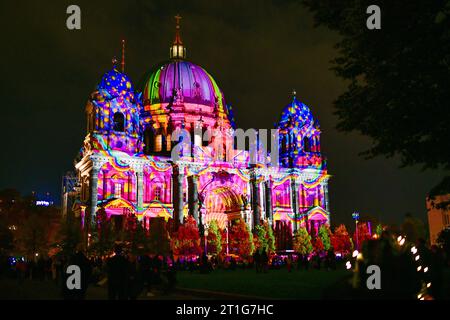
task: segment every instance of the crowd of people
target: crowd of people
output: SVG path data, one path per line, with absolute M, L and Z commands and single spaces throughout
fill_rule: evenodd
M 253 255 L 244 260 L 237 255 L 215 256 L 208 257 L 205 253 L 199 256 L 178 257 L 174 259 L 173 255 L 152 254 L 136 255 L 126 252 L 121 245 L 115 245 L 113 254 L 106 257 L 92 256 L 88 258 L 80 247 L 71 256 L 57 255 L 51 258 L 37 255 L 31 259 L 0 256 L 0 276 L 15 277 L 20 284 L 26 279 L 37 280 L 51 280 L 61 288 L 61 294 L 64 299 L 85 299 L 88 286 L 107 287 L 108 298 L 112 300 L 133 300 L 143 296 L 152 297 L 156 293 L 171 293 L 176 287 L 177 271 L 196 272 L 207 274 L 217 269 L 233 270 L 240 269 L 254 269 L 258 273 L 266 273 L 271 269 L 285 269 L 289 272 L 296 270 L 335 270 L 351 258 L 351 251 L 345 258 L 340 255 L 336 255 L 332 248 L 327 251 L 305 255 L 297 254 L 292 252 L 270 253 L 264 250 L 256 250 Z M 379 239 L 366 241 L 362 246 L 361 253 L 362 258 L 357 260 L 356 279 L 359 286 L 354 288 L 360 297 L 365 296 L 364 285 L 368 276 L 365 272 L 367 265 L 378 265 L 382 269 L 383 275 L 382 279 L 383 297 L 395 298 L 400 296 L 407 298 L 419 290 L 421 282 L 433 284 L 430 290 L 432 296 L 439 299 L 447 294 L 443 292 L 443 272 L 447 260 L 440 249 L 434 246 L 429 249 L 423 240 L 418 241 L 414 247 L 420 254 L 420 264 L 427 267 L 427 272 L 419 273 L 415 271 L 417 262 L 406 248 L 402 249 L 395 246 L 395 238 L 388 234 Z M 79 266 L 81 270 L 81 288 L 70 291 L 66 285 L 69 275 L 66 271 L 69 265 Z
M 115 300 L 136 300 L 141 294 L 151 298 L 156 290 L 165 294 L 170 292 L 175 288 L 176 278 L 176 267 L 173 257 L 160 255 L 162 254 L 137 256 L 125 252 L 121 246 L 117 245 L 114 249 L 114 253 L 108 257 L 93 256 L 88 258 L 80 247 L 70 256 L 59 255 L 52 257 L 36 257 L 32 259 L 6 257 L 1 257 L 0 266 L 0 276 L 17 279 L 20 285 L 25 279 L 43 281 L 53 281 L 61 290 L 62 298 L 70 300 L 81 300 L 86 298 L 87 289 L 91 286 L 107 287 L 108 299 Z M 65 272 L 70 265 L 79 266 L 81 287 L 68 289 L 67 282 L 72 273 Z

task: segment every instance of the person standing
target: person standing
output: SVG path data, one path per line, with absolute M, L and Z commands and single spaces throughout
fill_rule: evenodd
M 63 280 L 62 282 L 64 299 L 73 300 L 84 300 L 86 295 L 87 290 L 91 274 L 92 268 L 89 261 L 83 252 L 82 246 L 79 245 L 75 253 L 69 259 L 66 268 L 71 265 L 78 266 L 80 270 L 81 279 L 81 287 L 79 288 L 69 289 L 67 285 L 67 281 L 70 274 L 63 272 Z
M 108 300 L 127 300 L 127 290 L 129 278 L 129 263 L 127 259 L 123 254 L 122 247 L 118 245 L 114 248 L 115 255 L 108 259 L 107 263 L 108 285 Z

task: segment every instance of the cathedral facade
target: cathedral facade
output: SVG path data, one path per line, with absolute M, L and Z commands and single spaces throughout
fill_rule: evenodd
M 236 147 L 236 130 L 232 108 L 226 104 L 224 96 L 213 77 L 200 66 L 186 60 L 186 50 L 181 40 L 178 23 L 175 40 L 170 48 L 170 60 L 159 64 L 146 75 L 141 85 L 135 88 L 127 75 L 115 65 L 111 70 L 105 73 L 86 105 L 87 133 L 75 166 L 80 187 L 79 213 L 83 227 L 94 223 L 99 209 L 106 213 L 108 219 L 116 219 L 132 213 L 148 228 L 152 218 L 159 217 L 181 224 L 189 214 L 200 224 L 207 226 L 210 221 L 216 220 L 221 228 L 228 227 L 236 219 L 243 218 L 252 229 L 263 221 L 268 221 L 275 230 L 287 229 L 293 232 L 302 225 L 311 233 L 316 233 L 321 224 L 329 224 L 328 175 L 325 161 L 320 148 L 320 126 L 308 107 L 294 96 L 282 111 L 276 130 L 277 158 L 270 153 L 257 153 L 253 162 L 251 150 Z

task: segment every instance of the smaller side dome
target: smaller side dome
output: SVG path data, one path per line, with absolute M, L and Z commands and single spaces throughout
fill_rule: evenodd
M 104 74 L 99 85 L 98 84 L 98 89 L 99 93 L 103 95 L 107 98 L 114 98 L 122 95 L 123 97 L 126 93 L 133 92 L 133 87 L 131 81 L 127 75 L 118 71 L 115 66 L 114 68 Z
M 307 124 L 314 124 L 314 119 L 311 112 L 309 107 L 305 104 L 297 100 L 297 99 L 294 95 L 292 102 L 285 107 L 282 112 L 280 121 L 278 125 L 279 129 L 287 128 L 289 127 L 300 128 Z

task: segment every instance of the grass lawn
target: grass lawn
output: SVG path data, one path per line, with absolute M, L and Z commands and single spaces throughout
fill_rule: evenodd
M 183 288 L 198 289 L 262 297 L 268 298 L 289 299 L 321 299 L 329 288 L 339 283 L 338 288 L 341 284 L 345 286 L 345 280 L 350 274 L 347 270 L 328 271 L 324 270 L 311 270 L 307 271 L 299 270 L 293 270 L 290 274 L 286 269 L 274 270 L 269 270 L 268 273 L 258 273 L 254 270 L 244 270 L 240 269 L 233 271 L 218 269 L 209 274 L 192 273 L 185 271 L 177 273 L 178 286 Z

